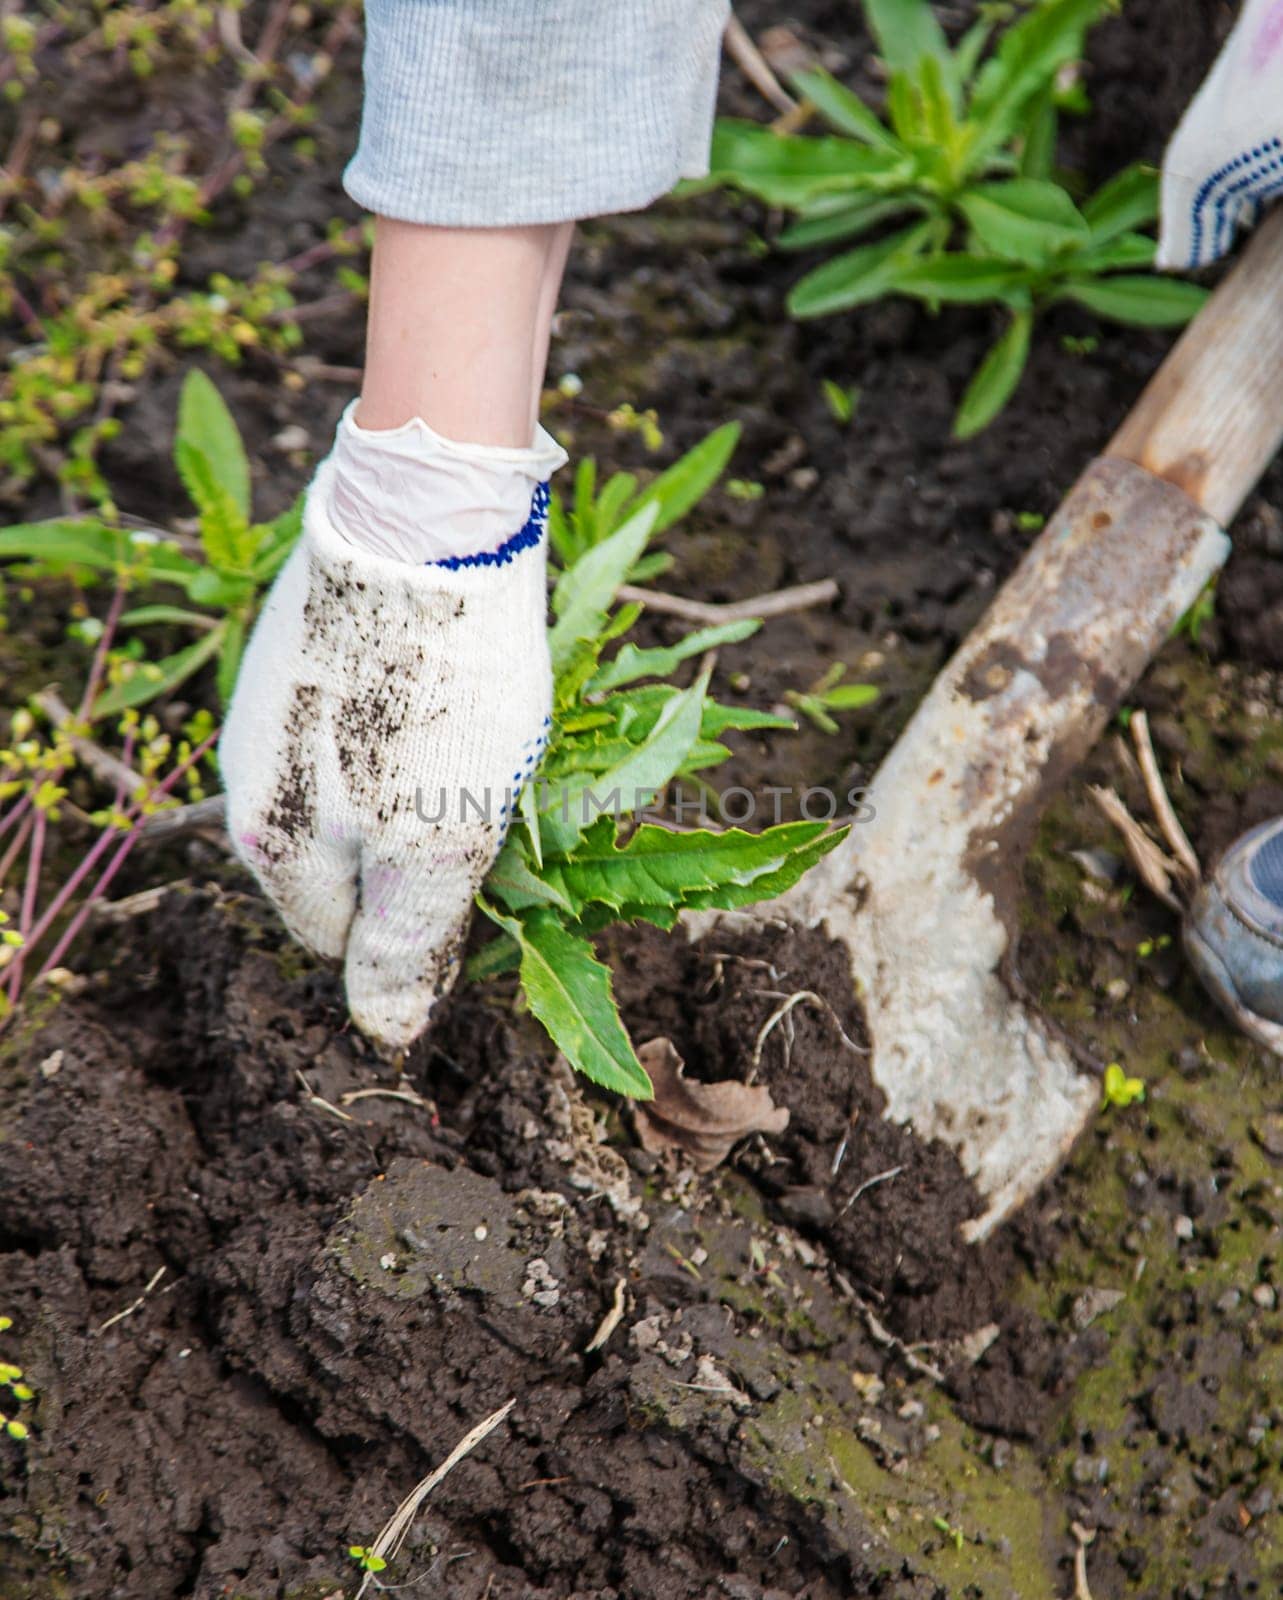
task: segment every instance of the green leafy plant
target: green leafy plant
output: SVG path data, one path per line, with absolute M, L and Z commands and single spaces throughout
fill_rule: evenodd
M 373 1548 L 359 1545 L 350 1545 L 347 1554 L 363 1572 L 376 1574 L 385 1570 L 388 1564 L 385 1558 L 379 1555 Z
M 861 683 L 841 683 L 847 669 L 844 663 L 836 662 L 808 689 L 803 691 L 786 690 L 783 699 L 824 733 L 834 735 L 841 731 L 832 713 L 860 709 L 878 700 L 879 691 L 875 686 Z
M 955 435 L 968 438 L 989 424 L 1012 396 L 1026 365 L 1035 315 L 1054 303 L 1070 300 L 1107 319 L 1136 326 L 1180 326 L 1199 308 L 1204 290 L 1151 274 L 1155 241 L 1143 231 L 1157 216 L 1157 179 L 1153 171 L 1131 165 L 1079 204 L 1053 170 L 1059 110 L 1076 97 L 1058 85 L 1081 56 L 1085 31 L 1106 9 L 1107 0 L 1039 0 L 992 41 L 998 7 L 987 7 L 952 48 L 926 0 L 864 0 L 864 13 L 890 75 L 881 117 L 824 69 L 810 65 L 791 74 L 793 85 L 834 132 L 821 137 L 780 133 L 750 122 L 722 118 L 715 129 L 709 183 L 732 185 L 796 217 L 777 242 L 790 250 L 874 236 L 806 273 L 789 295 L 789 310 L 803 319 L 848 309 L 894 294 L 914 298 L 934 309 L 945 303 L 997 303 L 1008 310 L 1008 325 L 973 375 L 955 416 Z
M 738 908 L 783 892 L 839 841 L 845 831 L 819 823 L 782 824 L 755 834 L 737 828 L 679 831 L 641 819 L 670 783 L 699 775 L 730 756 L 720 737 L 729 730 L 792 728 L 788 718 L 721 704 L 711 697 L 706 669 L 685 689 L 667 681 L 687 661 L 750 636 L 761 623 L 742 621 L 696 630 L 672 646 L 645 648 L 623 638 L 642 614 L 639 604 L 615 605 L 616 592 L 644 560 L 648 541 L 705 492 L 728 455 L 734 437 L 720 429 L 638 496 L 621 523 L 617 505 L 629 498 L 613 479 L 594 500 L 592 467 L 581 467 L 573 511 L 553 509 L 554 549 L 576 553 L 553 587 L 550 644 L 555 680 L 551 736 L 537 778 L 520 793 L 513 827 L 479 898 L 480 908 L 501 932 L 470 964 L 474 977 L 516 966 L 527 1004 L 572 1065 L 595 1081 L 622 1093 L 648 1099 L 652 1089 L 616 1010 L 609 969 L 594 954 L 591 937 L 612 923 L 642 921 L 670 929 L 683 909 Z
M 78 518 L 16 525 L 0 530 L 0 557 L 21 559 L 23 576 L 66 572 L 114 578 L 120 596 L 134 589 L 162 585 L 181 590 L 191 606 L 157 603 L 129 609 L 114 605 L 108 616 L 102 680 L 82 715 L 92 723 L 170 693 L 211 661 L 217 661 L 217 689 L 223 704 L 230 698 L 247 634 L 261 593 L 283 563 L 300 532 L 302 500 L 268 523 L 252 522 L 249 463 L 237 426 L 213 383 L 197 369 L 183 381 L 174 447 L 174 461 L 198 515 L 199 546 L 194 552 L 185 552 L 175 540 L 149 532 L 132 532 L 98 518 Z M 195 641 L 157 660 L 138 650 L 113 650 L 117 631 L 177 626 L 197 632 Z M 96 623 L 80 634 L 90 642 L 101 642 Z

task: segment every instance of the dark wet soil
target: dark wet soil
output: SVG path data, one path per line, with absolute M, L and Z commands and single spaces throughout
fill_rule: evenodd
M 1263 1062 L 1229 1042 L 1178 962 L 1169 921 L 1116 881 L 1085 897 L 1069 849 L 1113 847 L 1076 788 L 1050 818 L 1028 874 L 1023 973 L 1036 994 L 1097 1053 L 1159 1077 L 1134 1120 L 1102 1119 L 1063 1180 L 983 1252 L 956 1242 L 975 1199 L 951 1154 L 883 1121 L 848 980 L 822 939 L 730 929 L 713 949 L 631 930 L 606 941 L 633 1036 L 669 1035 L 700 1079 L 756 1076 L 792 1114 L 784 1134 L 746 1143 L 723 1173 L 700 1181 L 639 1151 L 625 1115 L 569 1078 L 500 984 L 459 995 L 399 1078 L 348 1031 L 337 983 L 291 949 L 247 883 L 193 845 L 165 868 L 202 885 L 82 950 L 83 987 L 35 1010 L 0 1042 L 0 1305 L 40 1399 L 26 1446 L 0 1441 L 0 1600 L 350 1597 L 360 1580 L 346 1547 L 369 1542 L 398 1502 L 481 1418 L 515 1398 L 512 1416 L 432 1493 L 389 1580 L 456 1600 L 751 1600 L 1072 1594 L 1073 1519 L 1099 1530 L 1091 1567 L 1095 1599 L 1280 1594 L 1279 1332 L 1268 1310 L 1283 1217 L 1264 1141 L 1283 1103 Z M 832 574 L 842 593 L 831 610 L 783 619 L 723 659 L 721 692 L 769 707 L 840 659 L 884 694 L 840 735 L 739 744 L 727 784 L 859 783 L 891 743 L 924 686 L 1161 359 L 1167 336 L 1105 330 L 1071 309 L 1048 319 L 1015 405 L 967 446 L 948 438 L 956 399 L 998 326 L 985 310 L 927 314 L 897 301 L 810 326 L 786 321 L 782 294 L 808 262 L 748 250 L 775 222 L 739 201 L 711 198 L 583 228 L 552 353 L 552 376 L 580 375 L 583 400 L 550 413 L 573 447 L 628 470 L 653 468 L 730 416 L 745 424 L 733 472 L 763 492 L 714 494 L 676 543 L 671 587 L 719 600 Z M 1241 827 L 1283 808 L 1283 754 L 1274 750 L 1283 662 L 1283 480 L 1276 469 L 1241 517 L 1215 620 L 1199 646 L 1175 644 L 1138 690 L 1198 849 L 1212 857 Z M 1102 25 L 1091 41 L 1092 117 L 1067 135 L 1067 159 L 1094 183 L 1128 159 L 1153 159 L 1230 19 L 1222 6 L 1151 0 Z M 281 169 L 268 206 L 225 201 L 184 261 L 193 282 L 306 250 L 349 207 L 337 184 L 358 101 L 352 52 L 324 98 L 315 167 Z M 252 441 L 260 511 L 286 505 L 325 446 L 351 380 L 314 379 L 300 396 L 254 358 L 219 381 Z M 163 458 L 182 368 L 140 386 L 105 462 L 119 502 L 143 516 L 171 517 L 179 491 Z M 115 160 L 161 118 L 201 124 L 201 96 L 118 85 L 78 97 L 82 147 Z M 846 0 L 796 0 L 790 19 L 857 81 L 869 55 Z M 309 351 L 333 370 L 360 362 L 357 317 L 309 324 Z M 657 408 L 666 443 L 657 457 L 603 420 L 621 402 Z M 861 390 L 853 423 L 837 423 L 820 393 L 823 378 Z M 1127 1291 L 1126 1322 L 1081 1297 L 1102 1285 Z M 1108 740 L 1083 774 L 1127 785 Z M 826 1003 L 798 1005 L 755 1047 L 780 1001 L 805 988 Z M 619 1291 L 624 1315 L 599 1352 L 586 1349 Z M 761 112 L 728 68 L 726 109 Z M 750 29 L 782 20 L 763 0 L 745 0 Z M 1102 335 L 1090 356 L 1069 354 L 1063 335 Z M 285 427 L 306 429 L 307 449 L 272 444 Z M 138 862 L 122 893 L 158 870 Z

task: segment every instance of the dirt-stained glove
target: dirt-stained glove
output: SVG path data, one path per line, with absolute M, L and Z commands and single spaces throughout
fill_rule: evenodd
M 302 538 L 268 597 L 243 662 L 220 746 L 231 840 L 299 939 L 325 958 L 344 958 L 349 1008 L 361 1029 L 392 1048 L 406 1046 L 426 1025 L 434 1005 L 456 976 L 473 898 L 499 850 L 517 792 L 538 764 L 550 725 L 550 669 L 546 635 L 546 485 L 536 490 L 528 523 L 498 549 L 428 566 L 389 560 L 345 540 L 329 516 L 332 459 L 323 464 L 309 493 Z
M 1156 264 L 1169 269 L 1193 269 L 1214 261 L 1230 249 L 1239 224 L 1253 225 L 1265 204 L 1283 193 L 1283 0 L 1246 0 L 1240 17 L 1207 78 L 1187 110 L 1164 155 L 1161 192 L 1161 225 Z

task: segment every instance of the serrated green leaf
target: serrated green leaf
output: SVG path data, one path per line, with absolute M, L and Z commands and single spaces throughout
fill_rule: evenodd
M 654 824 L 641 824 L 622 847 L 615 842 L 615 825 L 594 825 L 559 868 L 559 878 L 576 904 L 596 901 L 612 907 L 686 905 L 692 894 L 726 888 L 745 890 L 780 871 L 795 853 L 809 848 L 826 830 L 825 824 L 803 822 L 784 825 L 756 834 L 741 830 L 676 832 Z
M 788 890 L 813 866 L 840 843 L 849 832 L 849 824 L 824 831 L 824 824 L 803 824 L 784 824 L 765 830 L 758 838 L 767 841 L 783 830 L 799 827 L 820 828 L 820 833 L 808 842 L 794 845 L 774 870 L 764 873 L 745 884 L 725 882 L 714 888 L 693 892 L 685 901 L 689 909 L 735 909 L 772 899 Z
M 565 853 L 571 849 L 593 817 L 588 813 L 617 805 L 623 813 L 639 808 L 649 795 L 660 793 L 681 767 L 699 735 L 709 674 L 705 673 L 688 689 L 672 695 L 644 740 L 630 750 L 624 758 L 601 772 L 569 776 L 539 809 L 545 851 Z
M 973 436 L 989 424 L 1005 406 L 1017 386 L 1027 361 L 1032 327 L 1032 312 L 1020 310 L 1013 318 L 1010 326 L 988 353 L 970 382 L 955 416 L 953 430 L 955 438 L 965 439 Z
M 888 284 L 931 236 L 931 223 L 923 222 L 892 234 L 886 238 L 839 255 L 805 275 L 789 294 L 788 305 L 792 314 L 800 318 L 813 317 L 867 303 L 887 292 Z
M 498 897 L 512 912 L 520 912 L 538 905 L 550 905 L 573 916 L 576 907 L 549 877 L 542 876 L 532 869 L 518 834 L 510 834 L 485 881 L 485 893 Z
M 744 620 L 696 630 L 672 646 L 645 649 L 628 642 L 624 644 L 614 658 L 600 667 L 588 686 L 591 693 L 600 693 L 646 677 L 668 678 L 681 663 L 710 649 L 742 641 L 759 630 L 761 623 L 755 620 Z
M 1101 316 L 1132 326 L 1168 327 L 1183 325 L 1200 309 L 1207 297 L 1208 291 L 1191 283 L 1150 275 L 1119 275 L 1088 282 L 1066 284 L 1064 291 L 1066 295 Z
M 522 919 L 503 916 L 483 903 L 483 908 L 521 947 L 520 981 L 528 1005 L 572 1067 L 602 1086 L 633 1099 L 651 1100 L 654 1090 L 623 1027 L 613 995 L 610 970 L 597 960 L 587 939 L 567 929 L 553 911 L 535 910 Z
M 1009 260 L 1038 265 L 1045 263 L 1055 252 L 1088 242 L 1088 224 L 1063 188 L 1052 182 L 1030 177 L 980 184 L 964 193 L 958 202 L 981 246 Z
M 254 542 L 248 522 L 231 494 L 217 478 L 213 465 L 201 450 L 182 436 L 175 443 L 175 460 L 185 487 L 200 515 L 200 535 L 203 548 L 210 565 L 222 571 L 242 572 L 254 555 Z
M 176 448 L 184 443 L 202 455 L 209 466 L 213 479 L 228 497 L 243 521 L 247 522 L 250 514 L 250 467 L 239 431 L 220 393 L 203 371 L 194 368 L 185 376 L 180 395 Z

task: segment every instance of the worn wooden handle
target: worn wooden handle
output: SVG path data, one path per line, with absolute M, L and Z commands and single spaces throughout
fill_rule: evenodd
M 1179 486 L 1223 526 L 1229 523 L 1283 442 L 1283 209 L 1280 205 L 1257 231 L 1240 261 L 1185 331 L 1107 447 L 1107 455 L 1122 457 Z

